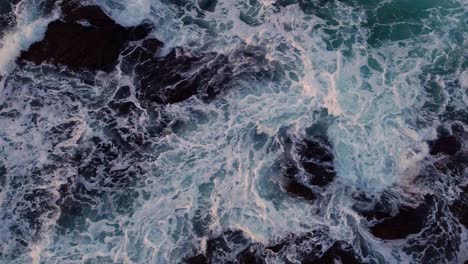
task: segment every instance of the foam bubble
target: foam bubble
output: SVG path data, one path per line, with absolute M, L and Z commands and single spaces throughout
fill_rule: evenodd
M 154 2 L 150 0 L 122 0 L 117 2 L 113 1 L 112 2 L 102 1 L 97 1 L 97 4 L 101 5 L 110 16 L 118 23 L 126 27 L 135 26 L 141 23 L 142 20 L 149 18 Z
M 460 75 L 459 77 L 459 81 L 462 88 L 467 89 L 468 89 L 468 70 L 464 70 Z

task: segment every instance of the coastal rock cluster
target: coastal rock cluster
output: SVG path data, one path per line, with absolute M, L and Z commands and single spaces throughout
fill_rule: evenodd
M 208 103 L 228 89 L 235 89 L 236 76 L 249 74 L 258 78 L 272 78 L 280 66 L 266 59 L 262 48 L 246 45 L 232 54 L 208 53 L 176 47 L 163 54 L 164 43 L 151 36 L 152 31 L 157 30 L 149 21 L 143 21 L 139 26 L 125 27 L 116 23 L 97 5 L 84 5 L 78 1 L 65 1 L 58 3 L 52 1 L 50 5 L 61 9 L 61 18 L 50 23 L 43 39 L 31 45 L 18 59 L 19 67 L 25 67 L 30 64 L 66 68 L 77 74 L 104 72 L 109 74 L 117 68 L 123 73 L 132 77 L 134 88 L 126 85 L 117 88 L 104 107 L 92 111 L 88 114 L 103 127 L 103 132 L 110 140 L 94 137 L 80 145 L 80 150 L 66 158 L 69 165 L 77 167 L 77 175 L 70 177 L 59 189 L 60 199 L 46 190 L 33 190 L 17 200 L 34 203 L 34 210 L 22 212 L 35 232 L 28 238 L 17 242 L 27 247 L 45 228 L 40 220 L 46 215 L 59 215 L 58 224 L 63 230 L 82 224 L 85 220 L 79 217 L 88 208 L 82 204 L 93 203 L 89 197 L 103 197 L 107 195 L 106 190 L 131 188 L 141 183 L 140 176 L 150 170 L 144 160 L 152 148 L 151 138 L 169 132 L 170 117 L 164 115 L 163 107 L 195 98 Z M 441 177 L 452 177 L 450 185 L 454 194 L 451 200 L 429 192 L 415 201 L 405 201 L 395 197 L 391 191 L 385 191 L 377 197 L 356 193 L 354 210 L 373 237 L 384 241 L 408 239 L 414 247 L 408 249 L 409 255 L 417 246 L 417 242 L 411 242 L 411 238 L 417 237 L 442 239 L 450 231 L 435 229 L 446 220 L 447 230 L 468 226 L 468 185 L 465 180 L 467 171 L 468 157 L 466 149 L 467 133 L 462 127 L 454 126 L 449 133 L 441 133 L 438 138 L 428 142 L 429 154 L 435 159 L 426 162 L 426 168 L 416 180 L 423 185 L 427 179 L 445 182 Z M 331 241 L 325 232 L 312 232 L 304 234 L 291 234 L 277 241 L 263 244 L 257 242 L 241 230 L 229 229 L 217 234 L 207 233 L 206 249 L 189 251 L 183 260 L 190 264 L 218 263 L 229 260 L 233 263 L 266 263 L 266 259 L 272 256 L 287 261 L 287 250 L 293 248 L 299 252 L 301 263 L 368 263 L 353 246 L 343 241 Z M 306 134 L 300 137 L 293 135 L 287 131 L 281 131 L 279 143 L 285 154 L 278 160 L 280 189 L 292 197 L 314 203 L 322 198 L 322 192 L 337 182 L 333 142 L 324 134 Z M 71 121 L 65 124 L 53 127 L 49 136 L 54 148 L 62 141 L 70 139 L 81 124 L 76 121 Z M 117 170 L 112 169 L 105 164 L 116 163 L 127 156 L 139 162 Z M 151 125 L 143 128 L 136 125 L 145 111 L 149 113 Z M 216 1 L 203 1 L 203 8 L 209 11 L 216 5 Z M 448 208 L 453 216 L 438 216 L 440 208 Z M 460 243 L 459 235 L 448 234 L 455 237 L 451 246 L 456 250 Z M 80 179 L 94 183 L 102 188 L 89 189 Z M 0 166 L 0 183 L 8 172 L 6 167 Z M 123 125 L 111 116 L 124 117 L 127 123 Z M 128 191 L 127 201 L 139 194 Z M 42 103 L 37 101 L 31 107 L 40 108 Z M 125 203 L 118 210 L 127 210 Z M 127 127 L 135 127 L 137 134 Z

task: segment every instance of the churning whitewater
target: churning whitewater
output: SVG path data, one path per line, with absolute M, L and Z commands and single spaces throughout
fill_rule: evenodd
M 460 0 L 23 0 L 0 0 L 0 263 L 94 263 L 246 263 L 466 263 L 468 256 L 468 1 Z

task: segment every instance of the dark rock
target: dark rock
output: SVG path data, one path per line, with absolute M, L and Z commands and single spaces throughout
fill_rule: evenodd
M 279 243 L 267 246 L 265 248 L 266 251 L 271 251 L 278 254 L 285 252 L 290 248 L 307 249 L 307 252 L 299 252 L 303 255 L 319 255 L 320 251 L 322 250 L 322 246 L 320 244 L 316 244 L 313 237 L 320 237 L 321 239 L 322 233 L 313 231 L 314 232 L 310 232 L 303 234 L 291 234 L 283 238 Z
M 381 220 L 385 218 L 390 218 L 392 215 L 392 211 L 397 205 L 393 204 L 390 197 L 389 193 L 385 192 L 378 198 L 380 199 L 375 199 L 375 197 L 368 197 L 366 193 L 361 192 L 353 195 L 355 200 L 357 200 L 357 203 L 353 205 L 353 209 L 368 220 L 370 221 L 375 220 Z
M 433 155 L 441 154 L 453 155 L 461 149 L 461 144 L 458 140 L 456 136 L 452 135 L 448 135 L 450 136 L 444 136 L 437 139 L 433 141 L 429 141 L 430 150 L 430 154 Z
M 424 201 L 415 208 L 408 206 L 402 206 L 399 210 L 397 214 L 389 218 L 386 218 L 380 221 L 376 224 L 371 227 L 370 228 L 371 233 L 378 238 L 390 240 L 395 239 L 402 239 L 406 237 L 411 234 L 415 234 L 420 232 L 424 226 L 430 210 L 433 198 L 427 194 Z
M 163 43 L 158 40 L 153 38 L 149 38 L 142 41 L 140 45 L 128 47 L 122 54 L 124 57 L 123 71 L 130 73 L 134 70 L 135 65 L 143 63 L 150 60 L 155 60 L 157 54 L 161 47 L 163 47 Z
M 256 245 L 251 245 L 251 246 L 241 252 L 237 255 L 237 262 L 240 264 L 265 264 L 264 256 L 257 250 Z
M 201 254 L 185 259 L 184 262 L 188 264 L 207 264 L 209 263 L 208 260 L 205 255 Z
M 113 109 L 118 115 L 122 116 L 126 116 L 133 112 L 137 112 L 138 110 L 137 106 L 132 102 L 128 101 L 112 101 L 108 104 L 111 109 Z
M 331 145 L 325 137 L 319 136 L 312 137 L 303 139 L 296 142 L 287 138 L 283 143 L 287 150 L 285 154 L 286 158 L 281 165 L 285 185 L 284 189 L 288 192 L 308 200 L 314 200 L 317 196 L 312 190 L 311 186 L 323 187 L 327 186 L 335 178 L 336 174 L 333 163 L 334 159 L 331 148 Z
M 351 246 L 343 241 L 338 241 L 332 244 L 329 241 L 326 234 L 320 231 L 314 231 L 303 234 L 291 234 L 283 238 L 278 244 L 268 245 L 253 242 L 245 236 L 242 231 L 234 230 L 228 230 L 219 236 L 212 238 L 207 241 L 206 252 L 185 259 L 183 263 L 194 264 L 229 263 L 246 264 L 266 264 L 266 256 L 275 256 L 278 261 L 281 260 L 285 263 L 291 263 L 291 252 L 294 252 L 296 259 L 302 263 L 321 263 L 330 264 L 335 263 L 335 260 L 350 264 L 359 263 L 364 263 Z M 331 247 L 325 250 L 321 243 L 331 244 Z
M 316 199 L 317 198 L 315 194 L 311 191 L 311 189 L 296 181 L 292 180 L 289 180 L 286 187 L 286 191 L 290 193 L 300 197 L 306 200 L 307 200 L 311 201 Z
M 458 199 L 455 200 L 450 207 L 450 209 L 455 216 L 459 219 L 459 222 L 467 228 L 468 228 L 468 185 L 462 187 Z
M 177 48 L 170 52 L 166 57 L 150 60 L 135 66 L 135 72 L 139 80 L 139 90 L 137 94 L 138 99 L 147 102 L 154 102 L 158 104 L 171 104 L 183 101 L 197 94 L 202 98 L 206 99 L 210 99 L 220 92 L 222 87 L 228 82 L 231 77 L 231 69 L 227 56 L 210 53 L 211 54 L 196 55 L 191 52 Z
M 243 232 L 239 230 L 227 230 L 218 236 L 209 239 L 206 243 L 206 252 L 202 254 L 198 254 L 192 257 L 187 258 L 183 261 L 186 263 L 225 263 L 232 262 L 241 257 L 245 259 L 250 257 L 247 252 L 243 252 L 251 245 L 251 240 L 245 236 Z
M 66 66 L 73 70 L 78 70 L 82 69 L 91 70 L 99 70 L 110 71 L 116 65 L 119 55 L 129 41 L 139 40 L 147 36 L 152 29 L 148 23 L 135 27 L 126 28 L 117 24 L 97 6 L 92 5 L 84 6 L 69 3 L 62 6 L 63 15 L 62 19 L 51 22 L 48 27 L 43 40 L 35 43 L 26 51 L 22 52 L 19 60 L 30 61 L 36 64 L 40 64 L 44 62 L 53 64 Z
M 205 53 L 178 48 L 173 49 L 166 56 L 160 57 L 159 50 L 163 43 L 153 39 L 146 39 L 141 45 L 129 47 L 123 54 L 124 58 L 122 66 L 124 72 L 135 76 L 137 91 L 136 97 L 148 108 L 152 104 L 160 105 L 177 103 L 185 100 L 195 95 L 204 101 L 211 101 L 215 96 L 233 86 L 233 82 L 237 76 L 245 74 L 252 78 L 261 79 L 272 78 L 278 65 L 268 62 L 262 49 L 257 47 L 246 46 L 230 54 L 218 54 L 213 52 Z
M 242 248 L 246 248 L 250 243 L 250 240 L 246 237 L 242 231 L 238 230 L 227 230 L 221 235 L 217 237 L 207 240 L 206 255 L 208 258 L 216 263 L 220 261 L 226 260 L 226 257 L 231 254 L 233 255 L 237 255 L 236 252 L 242 251 Z
M 322 187 L 327 185 L 333 180 L 336 175 L 334 168 L 333 162 L 334 158 L 331 149 L 331 144 L 324 138 L 319 137 L 315 137 L 311 139 L 306 139 L 302 144 L 298 146 L 298 152 L 301 157 L 301 161 L 302 165 L 305 170 L 310 176 L 308 180 L 310 184 Z
M 333 264 L 337 263 L 352 264 L 359 264 L 363 262 L 359 256 L 355 253 L 353 249 L 350 245 L 346 243 L 341 241 L 336 241 L 322 256 L 318 257 L 315 256 L 304 259 L 301 263 L 304 264 Z
M 265 247 L 266 251 L 274 252 L 275 255 L 280 257 L 280 259 L 287 258 L 291 251 L 296 252 L 299 261 L 304 264 L 321 263 L 319 264 L 347 263 L 351 264 L 358 263 L 365 263 L 349 244 L 343 241 L 335 241 L 328 249 L 322 245 L 327 244 L 331 242 L 325 233 L 318 231 L 314 231 L 301 235 L 292 234 L 286 237 L 278 244 Z M 290 263 L 287 260 L 286 263 Z

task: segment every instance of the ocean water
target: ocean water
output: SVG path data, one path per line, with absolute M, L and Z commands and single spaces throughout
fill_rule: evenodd
M 468 71 L 467 67 L 468 3 L 463 0 L 296 0 L 132 0 L 92 1 L 122 26 L 134 26 L 149 20 L 156 26 L 151 35 L 164 43 L 162 56 L 178 46 L 201 54 L 216 53 L 226 55 L 233 67 L 232 80 L 220 94 L 208 101 L 195 96 L 181 102 L 149 108 L 138 101 L 134 77 L 121 70 L 119 65 L 110 73 L 78 73 L 50 65 L 18 67 L 15 62 L 21 52 L 43 37 L 49 23 L 61 15 L 57 8 L 48 8 L 40 1 L 24 0 L 15 5 L 7 1 L 0 2 L 0 182 L 0 263 L 177 263 L 206 249 L 207 240 L 228 230 L 241 230 L 251 243 L 274 244 L 293 233 L 324 232 L 316 238 L 326 248 L 336 241 L 346 241 L 368 263 L 461 263 L 468 258 L 468 239 L 466 230 L 450 213 L 447 206 L 454 198 L 459 184 L 468 182 L 465 165 L 448 180 L 443 174 L 437 182 L 428 175 L 428 169 L 438 157 L 430 156 L 428 141 L 436 139 L 441 127 L 457 126 L 468 130 Z M 282 138 L 287 137 L 296 142 L 318 132 L 326 135 L 332 147 L 336 177 L 326 188 L 318 188 L 319 198 L 312 202 L 289 195 L 281 185 L 281 170 L 278 165 L 288 152 Z M 436 210 L 422 233 L 405 239 L 386 241 L 376 238 L 369 232 L 367 221 L 354 210 L 356 193 L 364 193 L 376 199 L 389 192 L 395 203 L 417 200 L 428 192 L 439 198 Z M 129 86 L 134 110 L 125 115 L 113 111 L 109 104 L 121 86 Z M 268 254 L 265 259 L 266 263 L 300 263 L 300 253 L 307 249 L 298 247 L 288 249 L 286 262 L 282 255 Z M 238 50 L 247 50 L 255 55 L 247 68 Z M 219 263 L 227 262 L 231 256 L 227 255 Z

